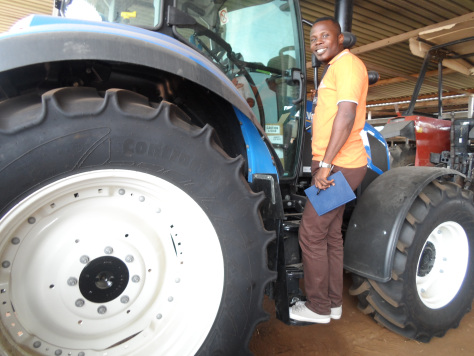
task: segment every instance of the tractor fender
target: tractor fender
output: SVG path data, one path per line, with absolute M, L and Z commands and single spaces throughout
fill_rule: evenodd
M 273 157 L 277 157 L 273 151 L 263 129 L 252 111 L 235 86 L 209 59 L 173 38 L 160 33 L 131 26 L 105 22 L 95 22 L 40 15 L 33 15 L 21 21 L 28 23 L 24 28 L 0 35 L 0 53 L 9 53 L 0 60 L 0 72 L 35 64 L 59 61 L 82 60 L 99 60 L 120 62 L 140 65 L 158 69 L 181 76 L 211 91 L 232 104 L 241 126 L 242 133 L 246 142 L 248 153 L 256 152 L 249 159 L 249 182 L 251 182 L 253 173 L 278 174 Z
M 455 175 L 464 176 L 457 171 L 445 168 L 423 167 L 399 167 L 386 172 L 374 180 L 366 189 L 359 200 L 351 217 L 345 239 L 344 250 L 344 268 L 353 273 L 380 282 L 390 281 L 395 251 L 402 226 L 407 214 L 415 199 L 429 183 L 446 175 Z
M 33 15 L 21 21 L 26 24 L 23 28 L 0 35 L 0 52 L 7 55 L 3 55 L 0 61 L 0 72 L 33 64 L 72 60 L 94 60 L 115 61 L 146 66 L 176 74 L 198 84 L 224 98 L 251 120 L 258 129 L 263 133 L 263 129 L 250 108 L 231 81 L 208 59 L 175 39 L 160 33 L 131 26 L 104 22 L 95 22 L 41 15 Z

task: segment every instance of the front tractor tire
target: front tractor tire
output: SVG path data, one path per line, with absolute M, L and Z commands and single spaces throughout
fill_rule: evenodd
M 354 283 L 350 291 L 351 295 L 357 295 L 359 299 L 359 307 L 364 313 L 372 315 L 375 320 L 389 329 L 406 337 L 427 343 L 434 336 L 441 337 L 451 328 L 456 328 L 462 318 L 471 308 L 474 292 L 474 205 L 472 192 L 463 190 L 455 183 L 433 181 L 425 187 L 413 203 L 406 217 L 399 236 L 394 261 L 391 280 L 385 284 L 353 275 Z
M 46 92 L 39 101 L 30 95 L 0 102 L 0 238 L 1 268 L 0 273 L 1 351 L 9 355 L 216 355 L 248 355 L 248 342 L 257 323 L 266 317 L 262 309 L 263 289 L 272 276 L 265 263 L 266 246 L 273 235 L 263 228 L 259 212 L 262 197 L 251 192 L 242 175 L 242 158 L 229 158 L 215 142 L 213 128 L 193 126 L 181 109 L 169 103 L 150 104 L 146 98 L 125 90 L 108 90 L 102 98 L 94 89 L 64 88 Z

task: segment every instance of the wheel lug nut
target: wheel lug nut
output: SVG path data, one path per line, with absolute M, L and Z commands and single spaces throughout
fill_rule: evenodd
M 20 243 L 20 239 L 17 237 L 13 237 L 11 241 L 12 244 L 16 245 Z
M 112 254 L 113 252 L 113 248 L 109 246 L 107 246 L 106 248 L 105 246 L 104 253 L 107 254 Z
M 62 350 L 58 349 L 55 351 L 55 355 L 58 356 L 62 354 Z
M 100 306 L 99 308 L 98 306 L 97 312 L 100 314 L 105 314 L 107 312 L 107 308 L 104 306 Z
M 137 283 L 140 281 L 140 277 L 138 275 L 134 275 L 132 278 L 132 282 Z
M 10 266 L 11 263 L 8 261 L 3 261 L 2 263 L 2 267 L 5 268 L 11 267 Z
M 77 307 L 81 307 L 84 306 L 85 302 L 83 299 L 77 299 L 75 302 L 75 306 Z
M 130 263 L 134 261 L 134 257 L 131 255 L 127 255 L 125 259 L 125 261 Z
M 42 343 L 40 341 L 36 341 L 33 343 L 33 347 L 35 348 L 39 348 L 40 347 Z
M 122 296 L 120 300 L 121 302 L 121 303 L 125 304 L 129 302 L 129 297 L 127 296 Z
M 90 260 L 90 258 L 88 256 L 84 255 L 80 257 L 80 262 L 83 264 L 87 264 Z
M 71 286 L 75 286 L 77 283 L 78 282 L 76 278 L 74 277 L 70 277 L 67 282 L 68 285 Z

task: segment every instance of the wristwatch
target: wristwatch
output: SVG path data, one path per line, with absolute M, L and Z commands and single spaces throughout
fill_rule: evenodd
M 331 164 L 328 164 L 322 161 L 320 161 L 319 166 L 321 168 L 331 168 Z

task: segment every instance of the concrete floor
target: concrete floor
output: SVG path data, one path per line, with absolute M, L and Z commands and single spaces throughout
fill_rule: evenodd
M 357 299 L 348 294 L 348 290 L 351 284 L 350 274 L 346 274 L 344 282 L 343 314 L 341 320 L 334 320 L 328 325 L 290 326 L 286 325 L 275 318 L 274 302 L 265 296 L 264 308 L 270 315 L 270 319 L 258 325 L 252 337 L 249 350 L 257 356 L 283 355 L 300 356 L 333 355 L 356 355 L 364 356 L 387 355 L 402 355 L 406 356 L 417 355 L 441 356 L 474 355 L 474 312 L 468 313 L 461 322 L 458 328 L 449 330 L 443 338 L 434 338 L 427 344 L 407 339 L 386 329 L 378 324 L 370 317 L 361 313 L 357 308 Z

